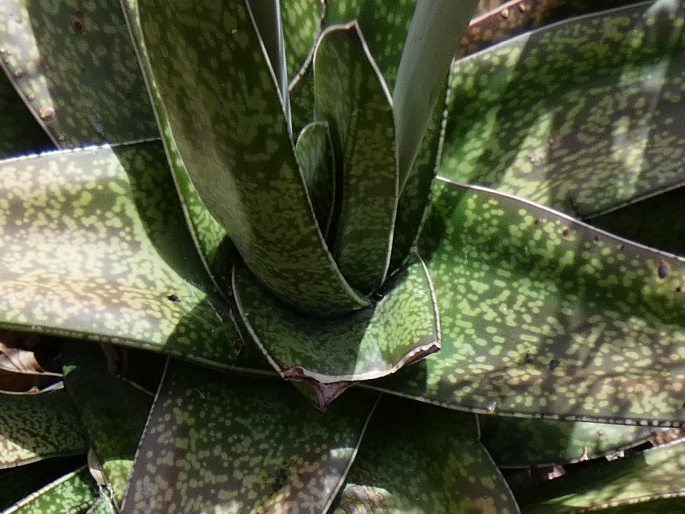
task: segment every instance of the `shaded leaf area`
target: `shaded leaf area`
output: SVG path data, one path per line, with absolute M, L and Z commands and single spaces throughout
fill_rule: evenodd
M 0 468 L 7 468 L 26 464 L 51 457 L 79 454 L 85 454 L 86 444 L 80 422 L 71 400 L 64 390 L 59 390 L 31 395 L 0 395 Z
M 343 24 L 356 20 L 368 44 L 371 53 L 391 91 L 394 87 L 401 56 L 417 0 L 336 0 L 328 2 L 328 9 L 325 20 L 327 25 Z
M 659 1 L 580 18 L 524 35 L 454 63 L 448 119 L 439 173 L 456 181 L 483 185 L 535 201 L 581 217 L 593 216 L 649 194 L 662 191 L 683 183 L 682 161 L 685 156 L 685 124 L 678 120 L 684 115 L 682 84 L 685 77 L 684 5 L 678 3 Z
M 13 85 L 0 69 L 0 159 L 29 152 L 51 150 L 55 148 L 50 139 L 25 105 L 22 99 L 15 90 Z M 3 52 L 0 48 L 0 60 L 8 59 Z
M 214 2 L 194 2 L 179 0 L 170 3 L 157 0 L 141 4 L 140 14 L 150 65 L 177 145 L 193 181 L 208 208 L 227 230 L 244 260 L 263 283 L 304 310 L 322 314 L 352 310 L 368 305 L 344 280 L 326 246 L 315 219 L 295 157 L 281 101 L 257 33 L 242 2 L 232 2 L 230 10 Z M 226 52 L 217 53 L 214 48 L 225 45 Z M 225 69 L 233 69 L 227 76 Z M 186 94 L 192 88 L 194 95 Z
M 167 114 L 162 104 L 158 88 L 147 64 L 148 60 L 147 52 L 141 31 L 137 0 L 121 0 L 136 51 L 153 106 L 175 184 L 183 205 L 183 211 L 204 265 L 220 290 L 224 290 L 230 279 L 229 274 L 233 257 L 233 247 L 226 235 L 226 231 L 207 209 L 196 188 L 192 183 L 172 135 Z
M 84 2 L 73 0 L 56 3 L 46 0 L 26 2 L 22 0 L 7 0 L 0 5 L 0 39 L 5 52 L 3 56 L 4 67 L 29 106 L 56 143 L 63 148 L 105 142 L 113 144 L 158 136 L 158 132 L 135 54 L 118 0 L 104 0 L 97 2 Z
M 276 370 L 286 379 L 306 381 L 323 384 L 367 380 L 387 375 L 438 350 L 440 345 L 439 324 L 431 280 L 422 262 L 416 262 L 393 278 L 374 307 L 336 318 L 319 319 L 294 312 L 264 289 L 244 267 L 236 267 L 234 274 L 234 292 L 239 311 L 251 337 L 263 351 Z
M 226 306 L 210 292 L 214 289 L 198 259 L 184 223 L 175 192 L 169 181 L 161 145 L 156 142 L 112 149 L 107 147 L 70 152 L 61 152 L 0 163 L 0 217 L 3 222 L 0 231 L 0 281 L 6 300 L 0 307 L 1 324 L 7 328 L 107 341 L 164 352 L 206 362 L 227 364 L 237 352 L 237 336 Z
M 59 342 L 52 338 L 34 334 L 27 334 L 0 330 L 0 391 L 21 393 L 38 391 L 56 383 L 61 380 L 61 370 L 58 362 Z
M 59 457 L 43 460 L 30 464 L 4 470 L 0 470 L 0 507 L 2 511 L 49 483 L 82 466 L 85 459 L 83 455 L 77 456 Z
M 602 514 L 652 514 L 656 513 L 671 514 L 678 514 L 685 511 L 685 497 L 681 496 L 674 496 L 661 499 L 657 499 L 636 503 L 601 509 Z
M 460 56 L 480 50 L 508 38 L 526 31 L 554 23 L 572 17 L 642 2 L 643 0 L 518 0 L 511 1 L 497 0 L 482 0 L 479 4 L 477 16 L 472 19 L 469 28 L 461 42 L 457 54 Z
M 193 512 L 324 512 L 337 492 L 351 463 L 370 414 L 376 402 L 375 396 L 363 391 L 350 391 L 324 414 L 306 403 L 296 391 L 277 381 L 233 377 L 171 360 L 151 414 L 137 456 L 132 477 L 122 509 L 123 513 L 139 512 L 164 513 L 172 511 Z
M 314 120 L 314 89 L 313 66 L 310 65 L 304 69 L 295 82 L 291 83 L 290 89 L 291 111 L 293 134 L 299 135 L 305 126 Z
M 86 512 L 86 514 L 118 514 L 118 512 L 111 502 L 101 495 L 99 499 L 94 502 Z
M 288 75 L 292 83 L 302 71 L 303 67 L 307 65 L 317 37 L 321 28 L 323 13 L 321 0 L 290 0 L 281 3 L 281 11 L 283 26 Z
M 399 181 L 396 157 L 392 99 L 357 24 L 353 22 L 348 25 L 331 27 L 322 34 L 316 49 L 314 63 L 315 110 L 317 118 L 328 122 L 334 144 L 338 150 L 342 169 L 339 175 L 338 209 L 335 235 L 330 238 L 337 264 L 348 282 L 357 290 L 367 293 L 374 291 L 383 283 L 388 270 L 398 196 Z
M 98 491 L 96 483 L 90 475 L 86 467 L 81 468 L 54 481 L 11 506 L 2 514 L 13 514 L 17 513 L 26 514 L 77 514 L 86 512 L 91 505 L 98 500 Z
M 463 513 L 472 512 L 502 514 L 519 512 L 508 486 L 483 447 L 477 440 L 477 430 L 474 416 L 415 403 L 408 404 L 398 398 L 384 397 L 373 418 L 334 510 L 335 514 L 359 514 L 371 512 L 394 513 Z
M 676 290 L 683 285 L 685 264 L 682 260 L 615 237 L 549 209 L 496 192 L 438 181 L 430 215 L 421 237 L 420 248 L 434 282 L 442 329 L 442 352 L 377 384 L 384 390 L 447 406 L 489 413 L 554 416 L 619 423 L 640 421 L 680 425 L 685 419 L 682 384 L 685 372 L 685 329 L 682 316 L 685 297 Z
M 499 416 L 480 416 L 481 440 L 498 466 L 515 467 L 547 465 L 578 462 L 595 458 L 635 446 L 650 439 L 653 431 L 660 429 L 643 426 L 537 419 L 508 418 Z
M 598 462 L 537 487 L 518 498 L 524 513 L 545 513 L 549 512 L 562 513 L 582 512 L 609 509 L 605 512 L 641 512 L 627 507 L 623 510 L 613 510 L 607 508 L 639 502 L 647 502 L 670 496 L 685 496 L 685 443 L 681 442 L 671 445 L 652 449 L 610 462 Z M 655 505 L 644 504 L 643 506 L 653 508 L 642 512 L 680 512 L 676 510 L 659 511 Z M 661 506 L 670 506 L 661 500 Z M 682 500 L 676 504 L 682 504 Z
M 64 351 L 65 385 L 75 405 L 91 446 L 101 465 L 107 482 L 111 487 L 117 502 L 122 500 L 131 471 L 136 450 L 151 407 L 153 398 L 144 392 L 123 381 L 109 372 L 104 356 L 97 346 L 73 343 Z
M 588 220 L 592 225 L 620 236 L 658 249 L 685 256 L 685 218 L 684 214 L 685 198 L 685 188 L 679 188 L 631 204 L 616 210 Z

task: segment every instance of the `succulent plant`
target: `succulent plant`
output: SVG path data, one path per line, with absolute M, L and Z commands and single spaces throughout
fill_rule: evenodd
M 6 1 L 0 4 L 0 56 L 6 79 L 0 85 L 0 328 L 0 479 L 0 506 L 10 512 L 490 512 L 607 510 L 614 512 L 682 511 L 685 458 L 678 429 L 685 421 L 685 267 L 682 222 L 685 6 L 673 1 L 644 2 L 573 18 L 511 38 L 506 34 L 555 2 L 508 1 L 475 19 L 462 40 L 477 3 L 440 0 L 222 0 Z M 503 42 L 463 58 L 454 54 L 497 39 Z M 524 480 L 513 469 L 537 470 Z

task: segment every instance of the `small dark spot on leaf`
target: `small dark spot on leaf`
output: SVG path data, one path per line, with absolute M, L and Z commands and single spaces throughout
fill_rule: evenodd
M 534 220 L 534 224 L 537 225 L 541 224 L 540 223 L 540 219 L 535 218 L 537 219 Z
M 596 242 L 600 241 L 600 236 L 596 234 L 595 234 L 593 238 L 594 241 Z
M 277 492 L 284 487 L 288 477 L 286 471 L 280 467 L 276 469 L 274 481 L 272 485 L 273 492 Z
M 180 301 L 180 298 L 175 294 L 171 294 L 167 296 L 167 298 L 168 300 L 175 303 Z
M 564 228 L 563 232 L 562 230 L 562 234 L 564 237 L 568 237 L 570 234 L 570 229 L 568 228 Z
M 552 359 L 549 364 L 549 368 L 552 372 L 553 371 L 560 365 L 560 360 L 556 359 Z
M 682 286 L 677 286 L 675 289 L 675 290 L 677 293 L 681 293 L 682 291 Z
M 670 271 L 670 267 L 668 263 L 664 260 L 661 260 L 658 266 L 657 270 L 658 278 L 663 279 L 667 277 Z
M 84 28 L 84 24 L 82 19 L 78 17 L 74 17 L 71 21 L 71 26 L 74 32 L 78 34 L 82 33 Z
M 623 249 L 624 251 L 625 246 L 624 244 L 620 244 L 618 247 L 618 249 L 622 251 Z

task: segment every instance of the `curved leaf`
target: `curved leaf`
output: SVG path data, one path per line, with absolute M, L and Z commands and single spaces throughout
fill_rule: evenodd
M 323 7 L 324 3 L 319 0 L 290 0 L 281 3 L 281 9 L 284 32 L 287 67 L 292 86 L 293 82 L 299 80 L 298 76 L 308 67 L 313 53 L 313 49 L 323 21 Z
M 6 328 L 108 341 L 225 365 L 234 358 L 239 341 L 226 307 L 213 293 L 213 287 L 199 261 L 183 220 L 159 142 L 115 148 L 103 147 L 0 162 L 0 249 L 0 280 L 5 300 L 0 307 L 0 325 Z
M 237 512 L 266 511 L 314 513 L 324 512 L 337 492 L 351 463 L 375 402 L 374 396 L 362 391 L 355 391 L 339 401 L 326 414 L 319 412 L 302 400 L 298 393 L 277 381 L 237 378 L 171 361 L 152 411 L 137 455 L 133 474 L 121 513 L 162 511 L 203 512 Z
M 458 513 L 475 512 L 495 514 L 515 513 L 519 512 L 508 486 L 483 447 L 477 440 L 476 424 L 473 416 L 418 404 L 407 404 L 392 398 L 384 398 L 372 420 L 357 457 L 351 469 L 334 514 L 361 514 L 369 512 L 381 512 L 390 514 L 413 513 Z
M 306 311 L 321 313 L 353 310 L 367 304 L 344 280 L 327 249 L 317 225 L 295 157 L 279 94 L 259 37 L 242 0 L 233 0 L 226 5 L 210 2 L 168 1 L 155 0 L 141 4 L 140 15 L 149 61 L 141 63 L 151 67 L 174 138 L 189 174 L 208 209 L 225 228 L 248 265 L 268 287 Z M 216 47 L 226 47 L 223 52 L 215 52 Z
M 622 423 L 682 424 L 685 420 L 681 387 L 685 371 L 685 295 L 678 292 L 685 279 L 685 260 L 622 240 L 543 207 L 491 191 L 439 182 L 420 246 L 435 285 L 442 326 L 441 353 L 378 384 L 384 390 L 447 406 L 483 412 L 526 416 L 541 415 Z
M 685 129 L 682 84 L 685 79 L 685 40 L 683 36 L 685 4 L 662 0 L 575 19 L 524 35 L 454 63 L 451 101 L 439 174 L 459 182 L 479 184 L 532 200 L 581 217 L 593 216 L 654 192 L 682 184 L 685 178 L 682 165 L 685 154 Z
M 339 175 L 339 209 L 333 246 L 339 268 L 349 283 L 358 290 L 368 294 L 381 286 L 388 270 L 399 187 L 395 151 L 395 132 L 390 94 L 371 56 L 357 24 L 353 22 L 349 25 L 329 27 L 319 39 L 314 59 L 315 114 L 317 118 L 328 122 L 342 165 Z
M 125 21 L 117 0 L 104 0 L 96 2 L 64 2 L 7 0 L 0 3 L 0 45 L 3 49 L 3 65 L 35 116 L 42 124 L 57 146 L 68 147 L 107 142 L 112 144 L 157 137 L 158 132 L 143 81 L 127 31 Z
M 242 319 L 254 340 L 283 378 L 311 382 L 315 387 L 345 383 L 376 378 L 387 375 L 438 350 L 440 346 L 439 320 L 434 300 L 431 280 L 422 262 L 416 262 L 393 279 L 381 300 L 372 307 L 349 315 L 326 319 L 314 318 L 294 312 L 281 303 L 259 284 L 243 266 L 234 269 L 234 294 Z M 324 408 L 333 398 L 321 402 Z

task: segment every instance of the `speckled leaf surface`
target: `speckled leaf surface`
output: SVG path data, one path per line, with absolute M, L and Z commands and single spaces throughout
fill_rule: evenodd
M 0 5 L 0 43 L 3 66 L 35 115 L 42 123 L 57 145 L 64 147 L 106 142 L 114 144 L 158 136 L 158 132 L 143 81 L 118 0 L 100 0 L 96 2 L 82 2 L 75 0 L 57 2 L 47 1 L 7 0 Z
M 392 514 L 415 513 L 453 514 L 474 512 L 496 514 L 517 513 L 518 509 L 508 486 L 477 438 L 474 416 L 414 403 L 410 405 L 395 398 L 385 397 L 373 418 L 334 511 L 335 514 L 360 514 L 372 512 Z
M 137 0 L 120 0 L 125 14 L 131 35 L 145 79 L 152 102 L 174 180 L 183 204 L 184 213 L 205 267 L 221 291 L 231 278 L 228 276 L 232 261 L 231 246 L 224 229 L 208 210 L 191 181 L 172 135 L 167 114 L 162 104 L 158 89 L 149 67 L 147 53 L 140 25 Z
M 324 235 L 328 234 L 333 215 L 335 184 L 335 161 L 332 141 L 327 123 L 318 121 L 307 124 L 299 135 L 296 143 L 295 152 L 320 229 Z
M 207 1 L 201 2 L 156 0 L 142 4 L 140 13 L 150 65 L 165 108 L 174 138 L 189 174 L 208 208 L 227 230 L 247 264 L 267 286 L 307 311 L 324 313 L 332 311 L 351 310 L 366 305 L 366 301 L 354 292 L 341 275 L 319 231 L 295 157 L 278 91 L 255 29 L 241 0 L 233 0 L 225 5 Z M 217 45 L 226 48 L 219 54 L 213 50 Z
M 524 35 L 454 63 L 453 87 L 440 173 L 457 181 L 484 185 L 584 217 L 598 214 L 655 191 L 682 184 L 685 138 L 682 84 L 685 76 L 684 5 L 678 2 L 657 1 L 645 3 L 597 15 L 583 17 Z
M 555 420 L 508 418 L 500 416 L 480 416 L 481 440 L 498 466 L 514 467 L 536 465 L 549 465 L 582 461 L 595 458 L 637 445 L 649 439 L 654 430 L 659 430 L 652 427 Z
M 91 505 L 89 509 L 86 512 L 86 514 L 118 514 L 117 510 L 111 503 L 101 496 L 95 503 Z
M 291 85 L 290 89 L 291 111 L 291 118 L 293 130 L 293 134 L 299 134 L 305 126 L 314 120 L 314 83 L 313 64 L 309 64 Z
M 144 512 L 154 513 L 179 512 L 325 512 L 341 484 L 354 456 L 369 416 L 376 402 L 375 396 L 362 391 L 351 391 L 325 413 L 314 410 L 297 392 L 278 381 L 240 378 L 208 371 L 172 360 L 157 398 L 136 458 L 133 475 L 121 513 Z
M 212 285 L 200 263 L 185 225 L 160 144 L 156 142 L 115 148 L 103 147 L 0 162 L 0 250 L 0 280 L 5 300 L 0 307 L 0 324 L 6 328 L 74 336 L 129 345 L 224 365 L 231 361 L 237 350 L 238 338 L 226 307 L 212 292 Z
M 44 458 L 85 453 L 86 444 L 78 417 L 69 397 L 63 389 L 44 393 L 28 395 L 0 395 L 0 469 L 27 464 Z
M 323 3 L 319 0 L 289 0 L 281 3 L 281 12 L 283 25 L 288 75 L 293 81 L 311 58 L 314 45 L 322 24 L 323 10 Z
M 37 121 L 27 109 L 22 100 L 7 77 L 0 71 L 0 159 L 24 153 L 47 150 L 51 150 L 55 148 L 53 144 Z M 1 60 L 4 55 L 0 55 Z
M 490 413 L 582 417 L 592 420 L 633 421 L 681 424 L 685 419 L 683 381 L 685 370 L 685 296 L 677 291 L 683 284 L 684 261 L 614 237 L 543 207 L 487 190 L 452 185 L 441 181 L 436 184 L 431 211 L 420 240 L 420 252 L 434 281 L 442 329 L 441 353 L 387 379 L 381 387 L 405 395 L 450 406 Z
M 52 482 L 6 510 L 3 514 L 77 514 L 85 512 L 98 498 L 97 487 L 87 468 L 83 467 Z
M 570 513 L 602 510 L 614 506 L 648 501 L 668 497 L 685 495 L 685 443 L 681 442 L 669 446 L 659 447 L 621 459 L 609 462 L 602 462 L 549 482 L 543 486 L 537 487 L 535 491 L 520 498 L 523 513 Z M 653 509 L 647 512 L 680 512 L 674 511 Z
M 331 27 L 322 34 L 317 46 L 314 59 L 315 114 L 317 118 L 328 121 L 334 143 L 339 150 L 342 167 L 340 174 L 339 212 L 336 233 L 333 239 L 334 254 L 341 272 L 352 286 L 366 294 L 375 290 L 383 283 L 388 269 L 399 187 L 395 150 L 395 131 L 390 94 L 375 64 L 357 24 L 353 22 L 348 25 Z
M 373 307 L 351 314 L 334 318 L 320 319 L 296 313 L 270 294 L 259 284 L 244 266 L 235 266 L 233 289 L 240 314 L 252 338 L 262 350 L 276 370 L 286 379 L 310 381 L 326 384 L 373 379 L 390 374 L 404 365 L 414 362 L 438 350 L 440 346 L 440 329 L 431 280 L 422 262 L 416 262 L 392 279 L 382 297 Z
M 146 393 L 113 375 L 108 370 L 104 355 L 96 345 L 73 344 L 64 351 L 65 385 L 76 407 L 92 448 L 101 466 L 106 481 L 117 501 L 122 500 L 133 464 L 134 456 L 152 404 L 153 398 Z

